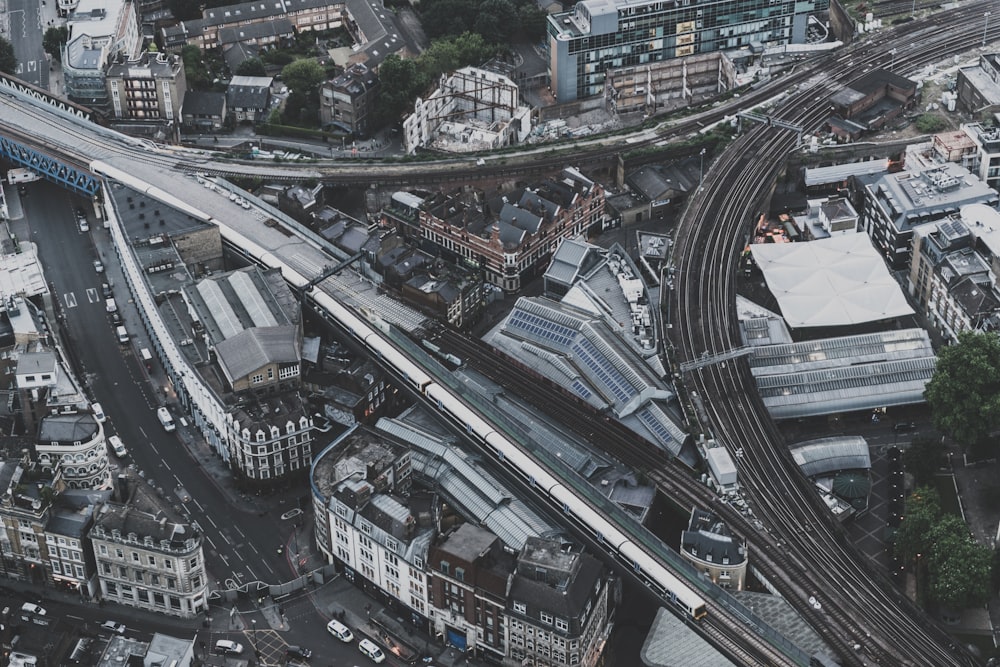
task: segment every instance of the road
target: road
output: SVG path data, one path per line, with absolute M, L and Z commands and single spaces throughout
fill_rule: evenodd
M 44 30 L 47 22 L 43 17 L 47 15 L 47 5 L 43 8 L 43 3 L 51 0 L 5 0 L 8 8 L 7 17 L 9 32 L 8 36 L 18 60 L 18 67 L 14 74 L 22 80 L 47 90 L 49 83 L 49 62 L 42 45 Z
M 41 181 L 28 184 L 21 202 L 32 241 L 37 242 L 47 278 L 65 316 L 64 331 L 83 370 L 82 379 L 90 397 L 100 402 L 109 418 L 104 425 L 107 434 L 120 434 L 131 456 L 118 465 L 135 467 L 158 492 L 162 499 L 203 528 L 206 566 L 220 587 L 245 586 L 257 580 L 271 585 L 293 579 L 291 560 L 297 543 L 296 521 L 310 520 L 308 514 L 282 520 L 287 504 L 264 514 L 233 506 L 231 497 L 225 494 L 177 436 L 162 429 L 154 413 L 161 400 L 136 352 L 144 344 L 145 335 L 139 326 L 130 326 L 131 342 L 126 346 L 119 345 L 106 311 L 100 284 L 111 278 L 116 286 L 116 296 L 121 310 L 130 307 L 114 254 L 106 250 L 105 230 L 91 218 L 91 232 L 79 232 L 73 209 L 86 203 L 53 184 Z M 251 647 L 253 622 L 256 618 L 261 652 L 276 658 L 286 644 L 304 645 L 333 659 L 357 660 L 357 648 L 343 645 L 325 633 L 325 619 L 319 616 L 308 594 L 290 597 L 283 605 L 288 632 L 276 633 L 248 597 L 242 604 L 246 632 L 234 631 L 231 637 Z M 92 606 L 66 613 L 90 620 L 106 620 L 101 613 L 86 613 Z M 92 261 L 100 256 L 106 268 L 104 273 L 96 273 Z M 168 616 L 163 626 L 147 623 L 149 631 L 171 626 Z M 224 636 L 206 632 L 206 644 Z M 228 605 L 211 613 L 227 613 L 232 607 Z M 127 618 L 117 619 L 131 626 L 135 623 Z M 277 550 L 279 544 L 288 546 L 280 555 Z

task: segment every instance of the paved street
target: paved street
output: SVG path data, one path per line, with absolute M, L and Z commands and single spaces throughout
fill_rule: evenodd
M 50 1 L 54 6 L 55 0 L 5 0 L 8 9 L 7 13 L 8 37 L 13 47 L 19 63 L 15 75 L 27 82 L 45 89 L 49 87 L 49 65 L 47 56 L 42 47 L 43 34 L 50 20 L 54 19 L 55 8 L 47 6 Z

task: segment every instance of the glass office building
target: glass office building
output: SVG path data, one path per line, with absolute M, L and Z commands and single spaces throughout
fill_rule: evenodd
M 809 15 L 828 8 L 829 0 L 656 0 L 581 0 L 571 10 L 550 15 L 548 19 L 549 75 L 551 90 L 561 102 L 603 94 L 606 70 L 652 63 L 696 54 L 734 49 L 755 44 L 766 46 L 805 42 Z

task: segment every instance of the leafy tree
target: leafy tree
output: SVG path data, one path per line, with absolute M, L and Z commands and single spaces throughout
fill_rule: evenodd
M 468 31 L 472 30 L 476 17 L 476 2 L 468 0 L 436 0 L 428 2 L 426 8 L 421 11 L 422 25 L 427 36 L 433 40 L 440 37 L 456 36 Z
M 187 84 L 190 89 L 202 91 L 211 89 L 212 83 L 212 79 L 203 59 L 203 55 L 198 47 L 193 45 L 188 45 L 183 47 L 181 54 L 185 69 L 185 73 Z
M 931 527 L 936 524 L 942 513 L 938 494 L 934 489 L 926 487 L 918 487 L 907 497 L 904 518 L 895 534 L 894 549 L 895 554 L 904 563 L 912 563 L 916 558 L 917 554 L 923 553 L 928 546 L 926 540 Z
M 201 18 L 201 14 L 202 4 L 200 0 L 168 0 L 167 4 L 172 11 L 175 18 L 180 21 L 186 21 Z
M 985 441 L 990 433 L 1000 424 L 1000 337 L 993 333 L 966 332 L 960 333 L 958 343 L 940 350 L 933 376 L 926 386 L 924 395 L 931 409 L 935 427 L 948 434 L 964 447 Z
M 903 454 L 903 461 L 905 469 L 913 475 L 916 486 L 923 486 L 931 483 L 939 467 L 941 457 L 944 450 L 942 445 L 938 439 L 921 437 L 913 440 L 910 446 Z
M 260 56 L 263 62 L 283 67 L 291 63 L 295 60 L 295 56 L 291 53 L 283 49 L 272 49 L 265 52 Z
M 266 73 L 263 61 L 257 57 L 253 57 L 247 59 L 238 66 L 236 74 L 240 76 L 265 76 Z
M 281 78 L 290 90 L 301 93 L 306 100 L 318 96 L 319 85 L 325 80 L 325 69 L 315 59 L 301 59 L 288 64 L 282 69 Z
M 519 13 L 520 23 L 524 38 L 530 42 L 536 42 L 543 39 L 547 33 L 547 13 L 532 2 L 524 5 L 519 9 Z
M 0 71 L 10 74 L 15 74 L 18 64 L 17 58 L 12 45 L 7 39 L 0 37 Z
M 920 115 L 917 119 L 915 123 L 918 130 L 924 133 L 930 133 L 942 131 L 947 127 L 947 121 L 939 115 L 925 113 Z
M 52 56 L 57 62 L 61 62 L 61 49 L 68 39 L 68 28 L 64 26 L 48 27 L 43 36 L 43 48 L 45 52 Z
M 484 0 L 479 6 L 473 30 L 489 42 L 500 44 L 507 44 L 512 36 L 520 30 L 520 14 L 511 0 Z
M 927 569 L 930 580 L 928 588 L 929 597 L 934 601 L 951 609 L 961 609 L 971 606 L 984 604 L 991 596 L 989 582 L 991 554 L 989 549 L 975 542 L 963 520 L 957 516 L 948 514 L 932 527 L 926 538 L 930 544 L 927 562 Z

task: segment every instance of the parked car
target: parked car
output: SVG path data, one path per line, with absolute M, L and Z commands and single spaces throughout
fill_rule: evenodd
M 89 231 L 89 224 L 85 218 L 79 218 L 78 221 L 79 232 L 85 232 Z
M 92 411 L 94 416 L 97 421 L 102 423 L 106 421 L 106 416 L 100 403 L 96 402 L 92 404 Z
M 100 627 L 103 630 L 117 634 L 124 634 L 127 628 L 124 624 L 118 623 L 110 620 L 102 623 Z
M 108 283 L 102 283 L 101 288 L 104 299 L 113 298 L 113 293 L 111 288 Z
M 112 435 L 106 440 L 114 453 L 118 458 L 125 458 L 128 454 L 121 438 L 117 435 Z
M 104 271 L 104 267 L 103 263 L 99 260 L 94 260 L 93 264 L 94 268 L 97 273 L 103 273 Z
M 26 602 L 22 605 L 21 609 L 22 613 L 31 614 L 42 616 L 47 615 L 47 611 L 42 607 L 34 603 Z
M 903 423 L 898 423 L 894 426 L 895 432 L 908 432 L 912 431 L 916 429 L 916 424 L 913 422 L 901 422 Z
M 362 639 L 358 645 L 361 652 L 374 662 L 378 664 L 384 662 L 386 658 L 385 654 L 375 643 L 368 639 Z
M 312 652 L 310 649 L 298 646 L 291 645 L 286 647 L 286 656 L 292 659 L 307 660 L 312 656 Z
M 215 644 L 215 649 L 216 653 L 227 655 L 230 654 L 237 655 L 242 654 L 243 650 L 242 644 L 231 640 L 223 639 L 217 641 Z
M 345 625 L 338 620 L 334 619 L 327 624 L 327 631 L 336 638 L 343 642 L 348 643 L 352 642 L 354 638 L 352 631 Z

